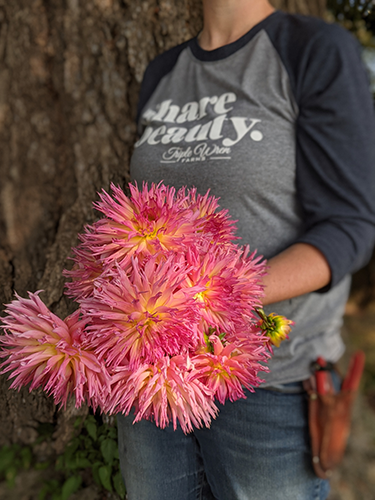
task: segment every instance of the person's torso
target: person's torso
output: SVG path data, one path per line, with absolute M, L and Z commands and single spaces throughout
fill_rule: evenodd
M 220 207 L 228 209 L 238 228 L 239 244 L 248 244 L 268 259 L 286 248 L 304 231 L 303 217 L 296 188 L 296 125 L 298 109 L 292 90 L 288 73 L 266 31 L 260 28 L 242 47 L 225 57 L 218 57 L 220 50 L 209 53 L 199 48 L 196 40 L 184 45 L 172 67 L 160 80 L 141 110 L 139 124 L 140 138 L 136 144 L 131 163 L 131 178 L 139 184 L 163 181 L 165 185 L 196 187 L 199 193 L 204 194 L 210 189 L 211 194 L 220 198 Z M 268 384 L 298 380 L 308 377 L 308 363 L 323 351 L 330 360 L 338 359 L 344 349 L 339 333 L 350 281 L 346 279 L 326 294 L 313 293 L 274 305 L 269 309 L 285 315 L 296 322 L 289 341 L 281 344 L 270 363 L 271 373 L 265 375 Z

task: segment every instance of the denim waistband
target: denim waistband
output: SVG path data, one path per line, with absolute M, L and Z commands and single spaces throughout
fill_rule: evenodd
M 283 384 L 274 384 L 271 386 L 264 387 L 260 387 L 260 389 L 274 391 L 283 393 L 296 394 L 305 392 L 302 381 L 296 381 L 298 382 L 294 382 Z

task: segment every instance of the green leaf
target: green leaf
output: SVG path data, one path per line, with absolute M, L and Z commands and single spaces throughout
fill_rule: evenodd
M 98 473 L 102 484 L 104 488 L 111 492 L 113 491 L 111 480 L 112 467 L 108 465 L 104 465 L 98 469 Z
M 50 462 L 49 461 L 45 461 L 43 462 L 39 462 L 35 463 L 34 468 L 37 470 L 42 470 L 47 469 L 50 464 Z
M 94 463 L 102 460 L 102 456 L 99 450 L 88 450 L 88 455 L 87 457 L 91 464 L 95 464 Z
M 48 485 L 44 485 L 40 491 L 39 490 L 38 496 L 38 500 L 45 500 L 46 496 L 49 492 L 49 490 Z
M 103 466 L 103 463 L 101 462 L 95 462 L 92 466 L 92 475 L 95 482 L 100 486 L 102 485 L 101 480 L 99 474 L 99 468 Z
M 65 462 L 70 461 L 74 458 L 77 450 L 79 448 L 80 442 L 77 438 L 73 439 L 69 445 L 65 450 L 63 454 L 63 455 Z
M 63 469 L 64 468 L 64 464 L 65 460 L 64 461 L 64 456 L 61 455 L 57 458 L 55 467 L 58 471 Z
M 97 426 L 96 422 L 91 421 L 87 422 L 85 426 L 88 433 L 91 438 L 95 441 L 97 440 Z
M 15 483 L 15 479 L 17 475 L 17 469 L 15 466 L 11 466 L 6 470 L 6 474 L 5 475 L 7 484 L 10 488 L 14 487 Z
M 28 447 L 23 447 L 20 452 L 20 456 L 22 463 L 23 468 L 28 469 L 29 469 L 30 466 L 32 461 L 32 452 L 30 448 Z
M 15 450 L 8 447 L 9 446 L 3 446 L 0 452 L 0 472 L 5 472 L 7 468 L 11 465 L 15 458 Z
M 84 469 L 92 466 L 92 464 L 87 458 L 81 457 L 76 457 L 76 464 L 77 468 L 79 468 Z
M 78 490 L 81 484 L 82 480 L 81 476 L 77 475 L 76 476 L 72 476 L 65 481 L 62 487 L 61 496 L 61 500 L 68 500 L 71 494 L 72 494 Z
M 54 479 L 52 480 L 46 480 L 43 486 L 39 492 L 38 495 L 38 500 L 45 500 L 47 495 L 56 492 L 60 492 L 58 491 L 62 488 L 58 480 Z
M 82 439 L 81 444 L 83 448 L 87 450 L 92 449 L 95 447 L 95 443 L 93 439 L 92 438 L 88 436 L 83 436 Z
M 88 422 L 92 422 L 96 423 L 96 419 L 94 415 L 90 414 L 86 417 L 85 422 L 85 426 Z
M 112 439 L 108 438 L 107 438 L 101 442 L 100 449 L 101 451 L 105 461 L 108 465 L 112 465 L 118 446 L 116 441 Z
M 112 439 L 117 440 L 117 428 L 115 427 L 110 427 L 108 430 L 107 436 Z
M 126 491 L 124 483 L 120 472 L 118 472 L 114 475 L 113 480 L 113 482 L 115 490 L 122 500 L 123 498 L 124 500 L 126 493 Z
M 81 425 L 82 421 L 82 417 L 77 417 L 74 423 L 74 428 L 78 428 Z
M 79 468 L 79 466 L 75 457 L 69 457 L 65 459 L 65 467 L 63 468 L 70 470 L 75 470 Z

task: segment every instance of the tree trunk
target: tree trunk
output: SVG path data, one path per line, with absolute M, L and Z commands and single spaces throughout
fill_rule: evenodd
M 70 248 L 77 243 L 77 232 L 96 218 L 91 204 L 100 188 L 108 189 L 110 182 L 124 186 L 128 178 L 128 166 L 135 135 L 134 121 L 139 87 L 147 63 L 159 53 L 195 35 L 201 27 L 201 6 L 199 0 L 60 0 L 0 0 L 0 204 L 1 208 L 0 221 L 0 303 L 10 302 L 14 289 L 23 297 L 27 291 L 44 290 L 41 297 L 54 312 L 62 317 L 73 311 L 74 305 L 63 295 L 64 281 L 62 270 L 69 265 Z M 7 391 L 8 383 L 3 375 L 1 379 L 2 397 L 0 407 L 0 444 L 13 442 L 30 443 L 36 439 L 39 424 L 56 422 L 55 449 L 59 450 L 70 436 L 71 422 L 77 413 L 73 406 L 64 411 L 57 412 L 51 400 L 41 392 Z M 320 16 L 324 9 L 324 0 L 273 0 L 276 7 Z
M 326 5 L 326 0 L 270 0 L 274 7 L 278 9 L 284 10 L 293 13 L 323 17 L 325 11 Z
M 88 2 L 77 0 L 15 0 L 11 2 L 0 0 L 0 155 L 0 201 L 2 210 L 0 217 L 0 276 L 1 282 L 0 303 L 10 302 L 14 289 L 23 297 L 27 291 L 45 290 L 40 297 L 57 314 L 64 318 L 75 306 L 63 295 L 64 281 L 61 272 L 69 263 L 70 248 L 77 243 L 77 232 L 94 219 L 92 203 L 101 187 L 107 189 L 111 181 L 124 187 L 127 180 L 129 159 L 135 136 L 134 121 L 139 87 L 146 64 L 158 53 L 193 36 L 201 27 L 200 4 L 199 0 L 95 0 Z M 75 418 L 76 411 L 72 408 L 57 413 L 53 403 L 40 392 L 8 391 L 6 378 L 2 377 L 0 444 L 15 442 L 29 443 L 35 440 L 39 424 L 58 422 L 56 447 L 60 449 L 63 441 L 70 437 L 66 418 Z

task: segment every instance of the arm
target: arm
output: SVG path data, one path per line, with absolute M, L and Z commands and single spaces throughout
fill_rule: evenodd
M 340 282 L 344 276 L 361 268 L 370 259 L 375 237 L 375 192 L 374 188 L 375 136 L 373 105 L 370 95 L 368 82 L 355 44 L 351 36 L 339 27 L 330 25 L 321 25 L 314 35 L 310 33 L 304 43 L 291 46 L 282 44 L 280 40 L 274 39 L 291 77 L 292 86 L 299 109 L 299 114 L 296 126 L 297 195 L 302 211 L 305 225 L 302 234 L 286 250 L 269 260 L 269 273 L 264 280 L 266 297 L 265 305 L 313 291 L 325 292 Z M 295 47 L 301 47 L 301 52 L 295 55 Z
M 371 257 L 375 234 L 375 199 L 374 184 L 375 140 L 373 103 L 370 96 L 368 81 L 353 39 L 350 35 L 337 26 L 327 26 L 327 33 L 321 33 L 311 44 L 310 56 L 306 62 L 300 78 L 299 113 L 296 130 L 297 142 L 297 193 L 304 213 L 305 231 L 295 243 L 303 243 L 315 247 L 325 256 L 331 271 L 331 278 L 324 291 L 335 285 L 347 274 L 352 273 L 365 265 Z
M 324 255 L 315 247 L 311 245 L 302 243 L 296 243 L 268 261 L 268 274 L 264 277 L 263 282 L 265 286 L 265 296 L 263 304 L 266 305 L 295 297 L 307 293 L 315 291 L 329 284 L 331 277 L 331 269 Z

